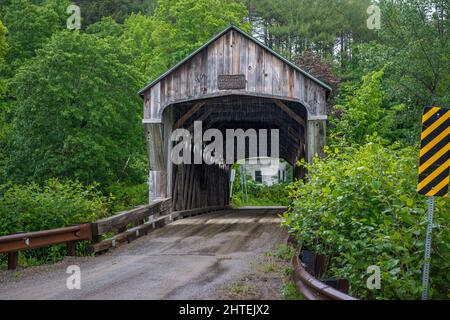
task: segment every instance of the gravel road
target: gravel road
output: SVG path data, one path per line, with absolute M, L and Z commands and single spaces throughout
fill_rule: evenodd
M 62 262 L 57 264 L 24 269 L 14 272 L 0 271 L 0 299 L 142 299 L 217 299 L 218 290 L 227 285 L 249 270 L 252 261 L 257 256 L 269 250 L 277 243 L 282 242 L 286 235 L 280 224 L 277 214 L 282 210 L 278 208 L 247 208 L 221 211 L 177 221 L 144 237 L 97 257 L 67 258 Z M 65 272 L 69 265 L 79 265 L 81 272 L 81 290 L 67 290 L 66 281 L 70 275 Z

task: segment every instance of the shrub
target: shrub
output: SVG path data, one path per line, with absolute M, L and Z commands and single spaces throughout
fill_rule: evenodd
M 373 140 L 361 146 L 351 147 L 343 151 L 329 149 L 327 159 L 316 159 L 314 165 L 306 165 L 309 172 L 308 181 L 298 181 L 293 184 L 290 195 L 293 202 L 289 210 L 283 217 L 284 223 L 297 238 L 303 246 L 316 252 L 331 256 L 331 261 L 327 272 L 329 277 L 344 277 L 349 279 L 351 284 L 351 294 L 361 298 L 376 299 L 416 299 L 420 297 L 426 223 L 427 199 L 416 193 L 418 152 L 415 148 L 400 149 L 396 146 L 386 147 Z M 436 200 L 435 223 L 433 233 L 433 247 L 431 267 L 431 294 L 433 298 L 445 298 L 448 291 L 449 275 L 449 228 L 450 204 L 448 200 L 440 198 Z M 378 265 L 381 269 L 381 290 L 369 290 L 366 286 L 367 275 L 366 270 L 369 265 Z
M 136 184 L 132 185 L 127 183 L 116 183 L 107 187 L 107 190 L 110 194 L 112 198 L 111 209 L 112 212 L 116 212 L 130 209 L 135 207 L 139 205 L 143 205 L 148 203 L 148 183 Z
M 97 185 L 85 186 L 78 182 L 70 181 L 63 182 L 56 179 L 50 179 L 42 186 L 33 183 L 22 185 L 13 185 L 9 184 L 0 186 L 0 236 L 21 232 L 28 232 L 52 229 L 74 224 L 89 222 L 108 216 L 109 212 L 109 198 L 103 196 L 97 189 Z M 53 247 L 22 252 L 22 258 L 29 264 L 41 263 L 58 260 L 63 254 L 64 246 L 55 246 Z M 81 243 L 78 247 L 79 251 L 84 251 Z

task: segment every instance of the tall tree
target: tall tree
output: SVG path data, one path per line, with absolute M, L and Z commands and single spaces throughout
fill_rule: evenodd
M 166 69 L 186 56 L 200 46 L 211 37 L 231 23 L 250 31 L 250 25 L 245 21 L 248 16 L 248 12 L 244 4 L 239 0 L 231 0 L 227 1 L 217 0 L 159 0 L 159 5 L 153 17 L 153 26 L 152 39 L 155 47 L 152 53 L 151 70 L 150 76 L 154 77 Z
M 43 4 L 37 4 L 29 0 L 11 0 L 10 4 L 5 10 L 3 17 L 3 21 L 8 29 L 9 33 L 8 41 L 10 45 L 10 49 L 7 57 L 7 61 L 11 68 L 14 70 L 21 66 L 28 59 L 34 56 L 37 49 L 41 48 L 52 35 L 56 31 L 64 29 L 66 25 L 66 21 L 68 16 L 65 11 L 70 2 L 67 0 L 58 1 L 50 0 L 43 2 Z
M 16 97 L 14 126 L 9 148 L 9 156 L 5 165 L 6 177 L 16 182 L 34 181 L 41 182 L 51 177 L 76 178 L 85 183 L 98 182 L 108 184 L 119 179 L 121 174 L 133 179 L 138 178 L 128 164 L 138 157 L 145 157 L 145 144 L 140 120 L 141 102 L 135 91 L 143 82 L 140 73 L 129 63 L 132 59 L 130 52 L 123 46 L 112 46 L 107 39 L 77 32 L 64 31 L 55 34 L 45 46 L 38 51 L 38 55 L 21 68 L 13 82 Z
M 138 13 L 140 12 L 147 15 L 151 15 L 156 7 L 157 3 L 157 0 L 98 0 L 94 1 L 90 0 L 76 0 L 75 2 L 80 6 L 83 20 L 83 26 L 86 27 L 99 21 L 105 17 L 110 17 L 121 24 L 131 13 Z
M 5 156 L 3 143 L 5 138 L 8 134 L 9 128 L 10 126 L 6 120 L 7 115 L 8 107 L 4 100 L 7 90 L 7 86 L 8 80 L 0 76 L 0 162 Z M 7 36 L 7 30 L 0 19 L 0 75 L 5 73 L 6 68 L 5 57 L 7 53 L 8 49 Z
M 380 32 L 381 49 L 390 53 L 386 62 L 388 66 L 387 73 L 392 80 L 389 84 L 392 94 L 407 96 L 410 103 L 411 99 L 420 105 L 432 105 L 436 104 L 449 105 L 450 99 L 450 2 L 445 0 L 381 0 L 380 4 L 382 11 L 382 17 L 383 25 Z
M 255 33 L 268 45 L 280 51 L 290 58 L 300 55 L 305 50 L 311 50 L 323 57 L 331 57 L 339 53 L 339 59 L 351 59 L 351 44 L 365 41 L 373 36 L 366 27 L 367 15 L 366 11 L 370 4 L 370 0 L 336 0 L 332 1 L 326 0 L 287 0 L 282 2 L 275 0 L 248 0 L 247 3 Z
M 133 63 L 140 71 L 148 77 L 155 74 L 156 72 L 152 70 L 152 62 L 154 57 L 153 53 L 155 49 L 155 42 L 153 36 L 154 27 L 155 23 L 152 17 L 140 13 L 131 15 L 124 21 L 124 31 L 119 40 L 128 47 L 133 53 L 134 60 Z

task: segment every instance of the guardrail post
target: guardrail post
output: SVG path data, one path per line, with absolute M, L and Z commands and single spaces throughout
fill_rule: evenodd
M 91 223 L 92 241 L 93 244 L 101 242 L 102 238 L 102 237 L 98 232 L 98 224 L 96 223 Z
M 13 270 L 17 268 L 18 264 L 18 252 L 11 252 L 9 253 L 8 254 L 8 270 Z
M 66 242 L 67 251 L 67 255 L 70 256 L 76 256 L 76 243 L 72 241 L 68 242 Z

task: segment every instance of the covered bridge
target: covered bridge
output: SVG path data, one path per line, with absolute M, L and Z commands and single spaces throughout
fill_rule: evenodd
M 294 166 L 294 174 L 297 179 L 305 173 L 294 165 L 298 160 L 304 158 L 311 162 L 314 155 L 321 153 L 325 144 L 326 128 L 326 101 L 331 91 L 330 87 L 279 55 L 251 36 L 235 26 L 229 26 L 185 59 L 140 90 L 139 94 L 144 98 L 144 122 L 148 144 L 148 152 L 150 163 L 150 201 L 171 197 L 173 210 L 184 210 L 203 207 L 228 205 L 229 199 L 229 183 L 231 168 L 230 163 L 200 164 L 175 164 L 171 161 L 172 149 L 175 143 L 170 139 L 174 129 L 184 128 L 192 132 L 194 128 L 194 121 L 201 121 L 203 132 L 212 127 L 224 133 L 228 129 L 279 129 L 279 156 Z M 235 160 L 240 160 L 235 152 Z

